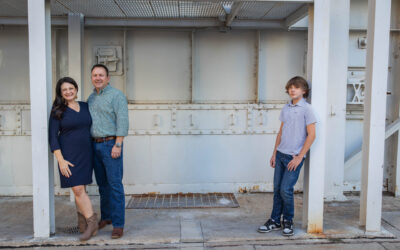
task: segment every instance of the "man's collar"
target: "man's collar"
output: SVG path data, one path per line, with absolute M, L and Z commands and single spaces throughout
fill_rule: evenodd
M 97 93 L 97 89 L 95 88 L 93 89 L 93 93 L 94 92 L 99 95 L 104 93 L 106 91 L 111 88 L 109 82 L 106 87 L 102 89 Z
M 306 102 L 305 102 L 304 98 L 301 98 L 296 104 L 292 104 L 292 99 L 289 103 L 289 106 L 304 106 Z

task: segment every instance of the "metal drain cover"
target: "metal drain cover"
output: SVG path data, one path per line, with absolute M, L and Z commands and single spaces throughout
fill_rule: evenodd
M 71 226 L 67 227 L 57 228 L 57 231 L 59 231 L 63 233 L 69 234 L 73 234 L 75 235 L 80 234 L 79 229 L 77 226 Z
M 147 209 L 180 208 L 235 208 L 239 207 L 239 204 L 235 197 L 233 193 L 208 193 L 204 194 L 198 193 L 191 193 L 187 194 L 146 194 L 132 195 L 130 200 L 126 208 L 131 209 Z

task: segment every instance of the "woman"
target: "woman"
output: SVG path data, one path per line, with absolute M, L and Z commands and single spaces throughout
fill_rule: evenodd
M 88 240 L 92 236 L 96 235 L 98 229 L 97 216 L 93 211 L 91 202 L 85 190 L 85 185 L 92 183 L 92 173 L 93 169 L 92 158 L 93 156 L 90 129 L 92 122 L 87 103 L 76 101 L 78 89 L 77 83 L 71 77 L 65 77 L 58 80 L 56 87 L 56 95 L 51 112 L 49 124 L 49 133 L 50 147 L 58 161 L 61 184 L 61 188 L 71 188 L 75 196 L 75 200 L 78 211 L 78 223 L 80 232 L 83 233 L 80 238 L 81 241 Z

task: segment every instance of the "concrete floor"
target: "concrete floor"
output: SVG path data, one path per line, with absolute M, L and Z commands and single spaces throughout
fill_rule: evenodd
M 81 249 L 135 249 L 139 248 L 156 249 L 300 249 L 400 249 L 400 200 L 388 195 L 383 196 L 382 232 L 375 234 L 366 234 L 358 225 L 359 196 L 347 196 L 348 200 L 344 202 L 329 202 L 325 203 L 324 226 L 324 234 L 314 235 L 309 235 L 301 227 L 302 195 L 296 195 L 295 236 L 289 238 L 282 236 L 279 231 L 263 234 L 256 232 L 257 227 L 264 223 L 272 208 L 272 194 L 266 193 L 257 194 L 242 194 L 236 195 L 241 208 L 187 209 L 161 209 L 157 210 L 131 209 L 126 209 L 126 219 L 125 234 L 123 238 L 116 240 L 110 239 L 112 226 L 108 226 L 99 232 L 97 236 L 86 242 L 82 243 L 78 241 L 78 235 L 63 232 L 63 228 L 76 226 L 76 216 L 74 203 L 69 202 L 69 197 L 56 197 L 56 235 L 48 239 L 34 239 L 32 227 L 32 197 L 0 197 L 0 248 L 11 248 L 16 247 L 33 249 L 44 248 L 61 249 L 74 247 Z M 99 210 L 99 196 L 90 197 L 95 205 L 95 210 Z

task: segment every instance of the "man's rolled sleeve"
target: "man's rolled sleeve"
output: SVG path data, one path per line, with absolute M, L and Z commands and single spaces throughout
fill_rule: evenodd
M 116 97 L 114 101 L 114 109 L 116 116 L 116 136 L 127 136 L 128 134 L 129 125 L 128 108 L 126 97 L 121 93 L 121 94 Z

